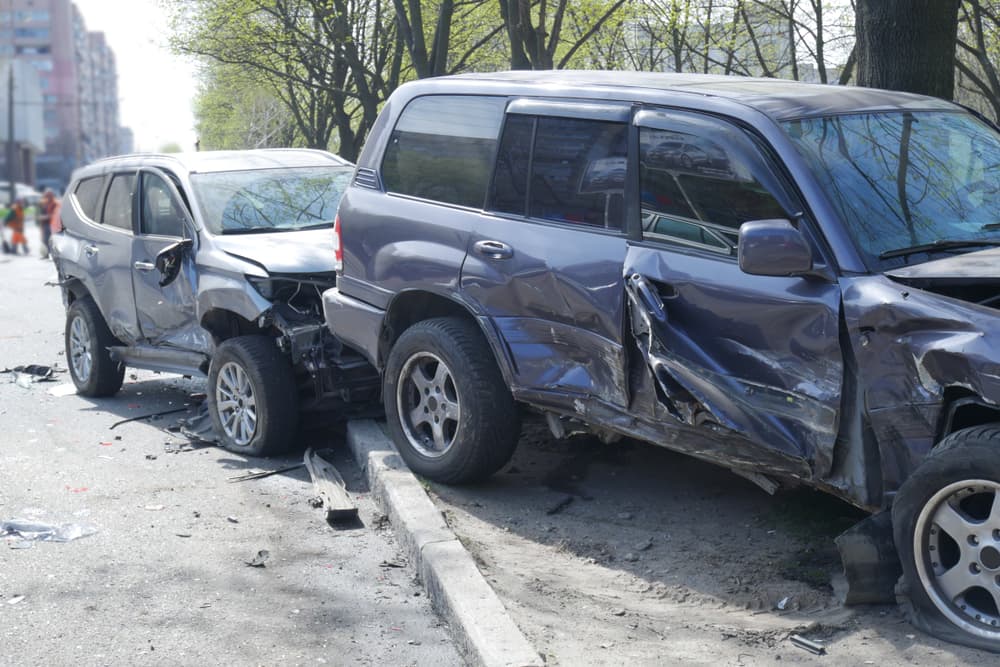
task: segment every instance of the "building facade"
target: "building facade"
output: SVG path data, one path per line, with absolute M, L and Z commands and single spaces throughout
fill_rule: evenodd
M 41 89 L 44 148 L 35 158 L 35 185 L 63 190 L 73 169 L 96 159 L 121 152 L 123 131 L 120 126 L 115 58 L 102 33 L 87 31 L 82 15 L 71 0 L 0 0 L 0 59 L 10 58 L 33 69 Z

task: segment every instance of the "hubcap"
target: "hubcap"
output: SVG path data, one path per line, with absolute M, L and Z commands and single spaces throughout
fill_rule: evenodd
M 459 426 L 461 411 L 457 390 L 451 371 L 440 357 L 428 352 L 418 352 L 410 357 L 404 365 L 397 388 L 397 406 L 399 418 L 408 441 L 423 456 L 434 458 L 444 455 L 452 446 Z
M 942 489 L 929 500 L 919 514 L 914 531 L 914 551 L 921 582 L 930 599 L 940 612 L 953 623 L 975 635 L 995 640 L 1000 637 L 1000 483 L 987 480 L 970 480 L 951 484 Z
M 241 366 L 234 362 L 227 362 L 219 371 L 216 389 L 216 401 L 219 418 L 226 435 L 238 445 L 244 446 L 250 443 L 256 431 L 257 419 L 254 390 L 247 374 Z
M 85 320 L 78 316 L 73 319 L 70 325 L 70 362 L 76 379 L 83 383 L 88 382 L 92 369 L 92 357 L 90 349 L 90 335 L 89 328 Z

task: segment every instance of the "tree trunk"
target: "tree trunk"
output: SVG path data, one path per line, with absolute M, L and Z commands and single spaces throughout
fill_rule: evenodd
M 953 98 L 958 15 L 961 0 L 857 0 L 856 13 L 857 85 L 918 93 L 949 99 Z

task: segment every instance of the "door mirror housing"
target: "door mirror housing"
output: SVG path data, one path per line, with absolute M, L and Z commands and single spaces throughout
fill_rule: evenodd
M 176 279 L 179 273 L 185 251 L 193 246 L 193 241 L 190 239 L 183 239 L 167 246 L 157 254 L 155 261 L 156 269 L 160 272 L 161 276 L 158 284 L 162 287 L 168 285 Z
M 764 220 L 749 221 L 742 224 L 739 230 L 738 257 L 741 270 L 749 275 L 774 276 L 792 276 L 808 274 L 813 270 L 812 250 L 803 234 L 787 219 L 770 219 Z

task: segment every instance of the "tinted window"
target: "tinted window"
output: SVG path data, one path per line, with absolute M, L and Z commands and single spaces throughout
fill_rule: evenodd
M 511 115 L 507 120 L 498 158 L 491 208 L 498 211 L 562 222 L 578 223 L 618 229 L 622 227 L 623 194 L 626 169 L 627 126 L 620 123 L 593 120 Z
M 98 220 L 98 211 L 99 199 L 103 188 L 104 180 L 103 176 L 81 179 L 73 193 L 79 206 L 85 215 L 92 220 Z
M 144 234 L 178 237 L 184 237 L 184 214 L 180 204 L 174 197 L 168 185 L 159 175 L 151 173 L 144 173 L 142 179 L 142 214 L 140 220 L 140 231 Z
M 534 117 L 522 115 L 511 115 L 506 122 L 498 154 L 491 208 L 497 211 L 520 215 L 524 215 L 527 207 L 527 190 L 532 140 L 535 122 Z
M 662 116 L 665 122 L 658 122 L 656 128 L 640 127 L 640 182 L 644 236 L 694 245 L 728 254 L 735 254 L 739 228 L 745 221 L 789 217 L 773 193 L 773 176 L 752 140 L 735 127 L 713 119 L 679 113 Z
M 505 98 L 461 96 L 427 96 L 413 100 L 402 113 L 390 140 L 382 165 L 382 178 L 388 191 L 464 206 L 483 207 L 505 103 Z
M 102 220 L 104 224 L 132 231 L 132 198 L 136 179 L 135 174 L 119 174 L 114 176 L 105 201 Z

